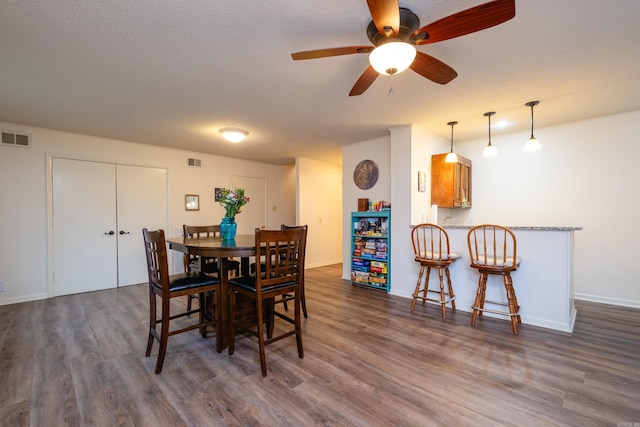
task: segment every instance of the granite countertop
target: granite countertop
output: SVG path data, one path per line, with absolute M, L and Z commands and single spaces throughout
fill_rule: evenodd
M 581 231 L 583 227 L 556 226 L 508 226 L 506 227 L 512 230 L 533 231 Z M 474 226 L 468 225 L 457 225 L 449 224 L 447 225 L 440 225 L 446 229 L 469 229 Z

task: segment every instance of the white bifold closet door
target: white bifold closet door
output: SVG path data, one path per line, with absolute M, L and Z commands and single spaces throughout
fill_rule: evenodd
M 167 174 L 165 169 L 131 166 L 70 159 L 54 158 L 52 168 L 53 183 L 52 187 L 53 213 L 53 275 L 55 296 L 105 289 L 147 282 L 146 261 L 141 230 L 144 226 L 150 229 L 166 228 L 168 223 Z

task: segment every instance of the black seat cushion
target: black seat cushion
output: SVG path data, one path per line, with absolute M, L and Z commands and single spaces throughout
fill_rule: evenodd
M 255 291 L 256 289 L 256 280 L 254 276 L 240 276 L 242 277 L 234 278 L 229 280 L 229 284 L 241 287 L 245 289 Z M 276 289 L 290 286 L 295 285 L 295 281 L 291 280 L 286 282 L 268 286 L 263 286 L 262 289 L 264 291 L 268 291 Z
M 172 275 L 169 278 L 169 287 L 170 291 L 178 291 L 191 288 L 195 288 L 215 284 L 220 282 L 220 280 L 199 272 L 188 272 Z

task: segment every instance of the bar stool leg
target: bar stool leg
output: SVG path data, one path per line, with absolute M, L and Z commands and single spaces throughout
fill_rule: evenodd
M 454 300 L 455 297 L 452 285 L 449 268 L 447 266 L 445 269 L 448 284 L 450 301 L 451 303 L 452 311 L 456 311 L 455 298 Z
M 420 266 L 419 274 L 416 286 L 414 292 L 412 296 L 411 312 L 413 312 L 415 308 L 416 303 L 420 290 L 420 286 L 422 281 L 422 277 L 424 272 L 424 266 Z
M 438 270 L 439 279 L 440 291 L 440 300 L 442 316 L 443 319 L 446 319 L 446 302 L 444 286 L 443 275 L 442 267 L 439 267 Z
M 513 333 L 514 335 L 518 335 L 518 330 L 517 323 L 520 323 L 520 315 L 518 314 L 518 310 L 517 301 L 515 295 L 515 291 L 513 287 L 512 280 L 509 274 L 504 276 L 504 280 L 507 297 L 508 305 L 512 327 Z
M 423 300 L 423 305 L 425 304 L 428 296 L 428 291 L 429 283 L 431 268 L 430 266 L 427 266 L 426 272 L 426 276 L 424 284 L 422 302 Z
M 482 310 L 484 307 L 484 302 L 486 290 L 487 274 L 481 272 L 480 276 L 477 289 L 476 296 L 473 306 L 473 311 L 471 325 L 475 326 L 478 315 L 482 316 Z

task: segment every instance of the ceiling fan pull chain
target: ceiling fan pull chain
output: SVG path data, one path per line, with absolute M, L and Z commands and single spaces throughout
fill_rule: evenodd
M 393 86 L 393 75 L 389 76 L 391 77 L 390 87 L 388 93 L 388 94 L 392 95 L 396 94 L 395 93 Z

